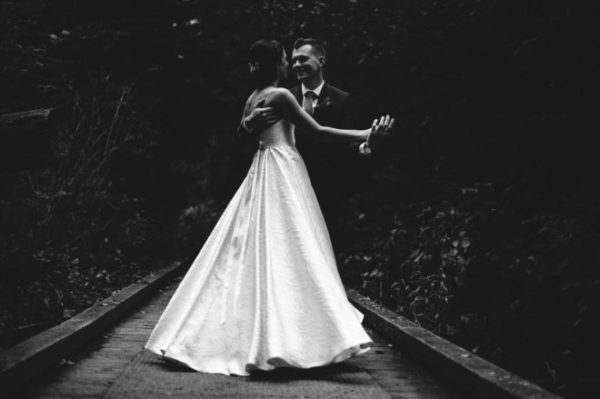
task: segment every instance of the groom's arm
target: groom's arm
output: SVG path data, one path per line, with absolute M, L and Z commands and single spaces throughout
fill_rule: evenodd
M 356 96 L 349 96 L 343 106 L 344 124 L 350 126 L 367 126 L 372 125 L 377 121 L 377 128 L 373 129 L 368 141 L 355 141 L 347 144 L 346 149 L 352 154 L 358 155 L 360 158 L 367 157 L 373 152 L 379 154 L 380 151 L 384 151 L 387 143 L 393 131 L 394 119 L 389 117 L 386 119 L 382 117 L 383 119 L 378 118 L 374 121 L 366 114 L 365 109 L 368 109 L 362 101 L 358 101 Z
M 359 115 L 361 115 L 360 110 L 360 106 L 356 97 L 348 94 L 341 103 L 341 125 L 345 128 L 350 128 L 365 125 Z M 367 156 L 371 154 L 371 151 L 366 142 L 362 140 L 356 140 L 344 144 L 344 149 L 352 155 L 355 156 Z
M 259 132 L 267 128 L 281 119 L 281 115 L 272 107 L 257 107 L 248 115 L 242 118 L 237 130 L 238 134 L 254 134 L 255 132 Z

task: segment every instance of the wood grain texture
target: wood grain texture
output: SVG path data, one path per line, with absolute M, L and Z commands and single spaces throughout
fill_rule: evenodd
M 161 285 L 166 283 L 183 268 L 181 263 L 176 263 L 162 269 L 140 281 L 127 287 L 61 324 L 22 342 L 0 353 L 0 392 L 10 392 L 69 355 L 113 325 L 120 318 L 129 311 L 137 307 L 156 291 Z M 120 344 L 126 347 L 128 343 L 128 338 L 124 337 Z
M 346 396 L 370 398 L 402 398 L 455 399 L 465 397 L 453 387 L 426 370 L 398 350 L 373 330 L 368 330 L 376 343 L 370 351 L 349 361 L 341 366 L 331 366 L 315 370 L 280 373 L 266 376 L 257 381 L 242 377 L 231 377 L 205 374 L 179 368 L 171 368 L 156 356 L 142 348 L 177 285 L 176 281 L 138 310 L 134 311 L 98 339 L 90 343 L 69 360 L 74 364 L 60 366 L 35 380 L 18 394 L 24 398 L 69 398 L 74 397 L 97 398 L 124 397 L 203 397 L 215 397 L 257 397 L 342 397 Z M 333 383 L 342 384 L 337 387 Z
M 349 299 L 365 316 L 366 323 L 397 345 L 400 349 L 442 375 L 447 379 L 454 382 L 475 397 L 495 399 L 556 398 L 559 397 L 530 382 L 440 337 L 352 290 L 348 290 Z

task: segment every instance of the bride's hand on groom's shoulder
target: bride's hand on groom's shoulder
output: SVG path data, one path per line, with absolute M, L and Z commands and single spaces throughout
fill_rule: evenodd
M 376 118 L 373 122 L 371 127 L 371 131 L 366 143 L 371 150 L 376 151 L 380 149 L 385 143 L 391 134 L 392 130 L 395 120 L 388 114 L 378 119 Z

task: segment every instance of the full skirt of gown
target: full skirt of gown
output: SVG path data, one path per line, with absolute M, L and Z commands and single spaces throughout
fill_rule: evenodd
M 271 370 L 276 367 L 291 367 L 308 368 L 339 362 L 368 350 L 373 343 L 361 325 L 363 316 L 348 300 L 337 269 L 329 235 L 303 161 L 294 145 L 265 146 L 256 152 L 247 176 L 228 205 L 165 309 L 145 346 L 150 351 L 199 371 L 224 374 L 247 375 L 254 369 Z

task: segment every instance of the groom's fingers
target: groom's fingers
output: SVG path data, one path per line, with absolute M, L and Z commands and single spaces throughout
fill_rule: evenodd
M 270 107 L 264 107 L 266 108 L 261 108 L 261 113 L 265 118 L 269 118 L 276 117 L 277 115 L 277 113 L 274 108 Z
M 372 125 L 372 131 L 373 133 L 377 133 L 380 129 L 381 127 L 380 118 L 375 118 Z
M 388 129 L 391 129 L 393 127 L 395 120 L 394 118 L 391 118 Z

